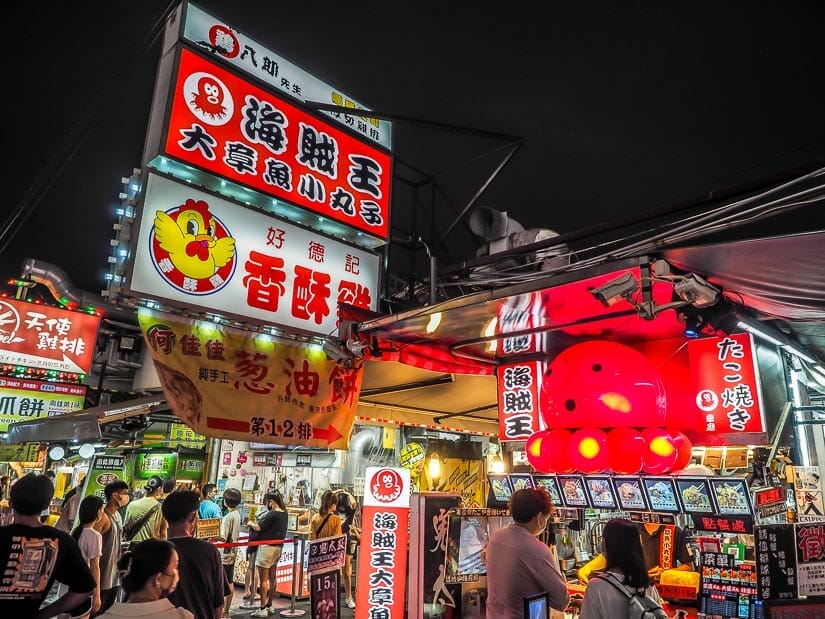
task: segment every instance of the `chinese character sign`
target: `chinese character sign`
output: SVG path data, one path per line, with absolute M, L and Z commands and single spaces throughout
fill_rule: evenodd
M 91 368 L 100 316 L 91 315 L 2 297 L 0 301 L 0 363 L 74 373 L 87 373 Z
M 497 370 L 498 401 L 499 413 L 499 436 L 502 441 L 524 440 L 545 427 L 539 409 L 539 392 L 542 380 L 544 361 L 531 361 L 523 363 L 502 364 Z
M 371 310 L 377 308 L 379 260 L 377 255 L 322 236 L 310 231 L 165 178 L 149 174 L 129 287 L 134 293 L 216 312 L 326 335 L 337 328 L 339 302 Z
M 24 379 L 0 377 L 0 432 L 6 432 L 10 424 L 69 413 L 81 410 L 85 404 L 86 385 L 63 384 Z
M 378 616 L 387 619 L 402 619 L 405 615 L 405 602 L 410 490 L 410 474 L 408 469 L 387 467 L 366 467 L 364 501 L 362 513 L 362 530 L 357 573 L 358 581 L 355 617 L 359 619 L 371 619 Z
M 235 67 L 290 96 L 306 101 L 325 102 L 343 107 L 367 109 L 366 107 L 339 90 L 334 88 L 242 33 L 223 23 L 189 2 L 186 10 L 183 36 L 187 41 L 218 56 Z M 391 147 L 391 124 L 385 120 L 331 112 L 323 112 L 339 123 L 388 149 Z
M 341 449 L 347 449 L 363 375 L 363 368 L 355 369 L 344 368 L 329 360 L 319 346 L 291 344 L 263 334 L 254 334 L 223 326 L 141 311 L 138 319 L 169 405 L 181 421 L 197 432 L 212 437 L 271 443 Z
M 798 596 L 825 596 L 825 523 L 807 525 L 803 524 L 794 525 L 796 537 L 796 547 L 798 571 Z
M 695 391 L 695 403 L 698 413 L 697 432 L 727 434 L 734 433 L 760 433 L 765 431 L 764 414 L 762 406 L 755 351 L 751 334 L 744 333 L 715 338 L 706 338 L 688 341 L 688 345 L 691 373 Z
M 260 88 L 187 49 L 181 49 L 163 149 L 163 154 L 358 229 L 371 236 L 386 240 L 388 236 L 391 174 L 391 158 L 389 154 L 306 112 L 284 99 Z

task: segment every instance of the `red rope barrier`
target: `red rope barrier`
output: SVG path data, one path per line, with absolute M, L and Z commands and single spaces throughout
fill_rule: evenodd
M 283 545 L 284 543 L 295 542 L 295 538 L 286 538 L 286 539 L 246 541 L 232 542 L 210 542 L 217 548 L 225 548 L 251 546 L 272 545 Z

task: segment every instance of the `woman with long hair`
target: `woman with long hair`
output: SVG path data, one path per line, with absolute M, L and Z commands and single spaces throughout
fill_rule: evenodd
M 288 513 L 282 497 L 278 491 L 265 494 L 264 503 L 269 511 L 255 522 L 249 522 L 247 527 L 258 532 L 257 541 L 272 540 L 281 540 L 272 544 L 263 544 L 258 547 L 256 562 L 259 577 L 261 597 L 261 605 L 259 609 L 252 612 L 250 616 L 255 617 L 266 617 L 275 613 L 272 607 L 276 594 L 276 579 L 277 565 L 281 555 L 283 540 L 286 536 L 288 521 Z
M 321 503 L 318 513 L 312 519 L 310 523 L 310 538 L 311 540 L 342 535 L 342 522 L 335 510 L 337 505 L 337 500 L 335 495 L 331 490 L 327 490 L 322 494 Z
M 100 619 L 116 619 L 136 616 L 159 619 L 194 619 L 194 615 L 188 610 L 173 606 L 167 598 L 176 588 L 179 580 L 178 567 L 178 554 L 173 544 L 165 540 L 151 539 L 136 543 L 132 550 L 125 552 L 117 564 L 122 576 L 122 587 L 126 594 L 124 602 L 115 602 L 105 614 L 100 615 Z
M 70 611 L 68 616 L 72 618 L 87 618 L 101 607 L 100 570 L 100 558 L 102 554 L 102 536 L 94 527 L 103 517 L 103 501 L 99 496 L 89 495 L 80 501 L 77 513 L 77 524 L 71 532 L 71 536 L 77 541 L 84 559 L 92 572 L 96 585 L 92 596 Z
M 603 531 L 602 549 L 606 560 L 606 567 L 603 575 L 589 580 L 580 611 L 580 619 L 611 619 L 627 615 L 628 599 L 616 586 L 622 586 L 631 594 L 645 594 L 652 599 L 661 600 L 648 575 L 643 553 L 638 529 L 634 523 L 625 519 L 614 519 L 605 524 Z

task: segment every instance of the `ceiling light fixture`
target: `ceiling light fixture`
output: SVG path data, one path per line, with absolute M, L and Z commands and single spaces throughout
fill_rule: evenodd
M 689 312 L 685 314 L 685 326 L 684 333 L 685 337 L 692 339 L 696 339 L 700 337 L 704 322 L 703 318 L 697 312 Z

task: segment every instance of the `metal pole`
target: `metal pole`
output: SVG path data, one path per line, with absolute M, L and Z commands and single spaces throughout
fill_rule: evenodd
M 292 575 L 291 600 L 290 608 L 281 610 L 279 616 L 288 617 L 299 617 L 306 614 L 306 610 L 302 609 L 296 609 L 295 605 L 297 593 L 297 588 L 301 586 L 303 575 L 304 535 L 295 534 L 293 537 L 293 547 L 294 551 Z M 298 572 L 298 578 L 295 577 Z M 298 549 L 300 546 L 300 553 Z

